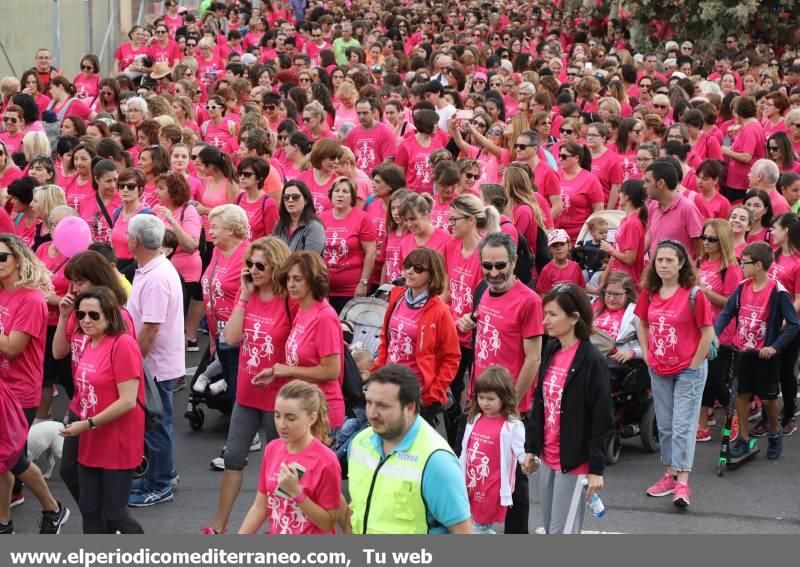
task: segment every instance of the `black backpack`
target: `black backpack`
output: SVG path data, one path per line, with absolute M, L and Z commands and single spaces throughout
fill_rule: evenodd
M 532 271 L 537 257 L 532 252 L 528 241 L 522 232 L 518 231 L 517 257 L 514 274 L 517 278 L 527 285 L 529 285 L 532 279 Z M 501 222 L 501 226 L 508 224 L 513 224 L 507 220 Z
M 346 414 L 349 417 L 355 417 L 354 409 L 364 408 L 366 404 L 361 374 L 355 361 L 346 345 L 344 347 L 344 375 L 342 385 L 342 391 Z
M 537 237 L 535 255 L 534 257 L 537 270 L 539 272 L 553 259 L 547 243 L 547 235 L 541 227 L 537 227 Z

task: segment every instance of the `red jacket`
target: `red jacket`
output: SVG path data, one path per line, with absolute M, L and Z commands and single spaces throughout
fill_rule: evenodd
M 430 298 L 422 310 L 416 348 L 417 364 L 423 376 L 418 376 L 421 382 L 422 405 L 429 406 L 437 403 L 445 405 L 447 401 L 447 389 L 455 377 L 460 361 L 460 348 L 456 327 L 450 309 L 439 297 Z M 406 288 L 398 286 L 392 289 L 382 331 L 378 354 L 374 367 L 376 369 L 386 365 L 388 347 L 387 330 L 396 306 L 406 293 Z

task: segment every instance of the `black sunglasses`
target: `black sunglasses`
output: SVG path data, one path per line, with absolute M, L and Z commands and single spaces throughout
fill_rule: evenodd
M 121 190 L 128 190 L 133 191 L 138 189 L 138 185 L 135 183 L 119 183 L 118 185 L 118 189 Z
M 253 177 L 255 176 L 255 172 L 251 171 L 242 171 L 238 173 L 239 177 L 243 177 L 246 178 Z
M 484 271 L 490 271 L 493 269 L 500 271 L 506 269 L 509 263 L 507 262 L 494 262 L 496 263 L 488 262 L 482 262 L 481 265 Z
M 87 315 L 88 315 L 91 320 L 96 322 L 100 320 L 101 314 L 96 311 L 88 311 L 76 310 L 76 319 L 79 321 L 83 321 Z
M 8 259 L 9 257 L 13 257 L 14 255 L 13 253 L 9 252 L 0 252 L 0 263 L 5 263 Z
M 478 179 L 480 176 L 480 174 L 475 174 L 467 172 L 468 173 L 464 173 L 465 178 L 469 180 Z
M 716 237 L 712 237 L 704 235 L 701 235 L 700 238 L 702 241 L 707 242 L 714 244 L 715 243 L 719 243 L 720 239 Z
M 428 270 L 429 268 L 421 264 L 414 263 L 408 262 L 404 262 L 403 267 L 405 270 L 412 269 L 415 273 L 420 274 Z
M 254 262 L 250 260 L 246 260 L 244 265 L 248 268 L 246 269 L 251 269 L 255 267 L 255 269 L 261 272 L 265 272 L 267 268 L 267 267 L 264 263 L 260 262 Z
M 283 199 L 285 202 L 289 202 L 298 201 L 302 198 L 302 194 L 298 193 L 294 193 L 292 194 L 284 194 Z

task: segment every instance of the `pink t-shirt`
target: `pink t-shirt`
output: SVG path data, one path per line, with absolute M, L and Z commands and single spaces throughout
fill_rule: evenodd
M 536 250 L 538 235 L 538 227 L 534 212 L 531 206 L 525 203 L 521 203 L 514 206 L 512 213 L 514 219 L 513 223 L 518 232 L 524 235 L 528 242 L 528 246 L 532 251 Z
M 335 108 L 336 112 L 334 124 L 334 128 L 337 130 L 345 124 L 358 125 L 359 121 L 357 117 L 355 106 L 348 108 L 341 104 L 337 104 Z
M 570 348 L 558 350 L 553 356 L 549 365 L 544 374 L 542 388 L 544 407 L 544 440 L 542 454 L 542 459 L 547 465 L 555 470 L 561 470 L 560 453 L 560 430 L 562 399 L 566 380 L 581 341 L 576 341 Z M 571 470 L 569 474 L 588 474 L 590 465 L 586 462 Z
M 554 261 L 547 263 L 543 268 L 537 280 L 536 287 L 537 293 L 544 295 L 560 284 L 574 284 L 585 289 L 585 282 L 582 270 L 578 264 L 571 260 L 567 260 L 567 265 L 563 268 L 556 266 Z
M 170 37 L 174 38 L 178 29 L 184 25 L 183 16 L 179 14 L 173 17 L 168 14 L 164 14 L 164 25 L 167 27 Z
M 376 237 L 376 257 L 375 266 L 371 279 L 371 283 L 379 283 L 381 271 L 386 260 L 386 251 L 385 247 L 387 238 L 386 228 L 387 212 L 385 202 L 379 198 L 374 198 L 365 209 L 368 218 L 372 222 Z
M 287 451 L 287 444 L 280 438 L 269 443 L 265 450 L 259 474 L 259 492 L 266 496 L 270 529 L 270 534 L 335 534 L 335 529 L 324 531 L 314 525 L 296 503 L 277 492 L 280 467 L 285 463 L 288 467 L 298 463 L 305 471 L 300 480 L 300 484 L 309 500 L 328 511 L 338 509 L 341 496 L 341 467 L 335 453 L 315 438 L 302 452 L 292 454 Z
M 428 146 L 424 147 L 417 141 L 416 136 L 410 136 L 403 141 L 398 148 L 395 164 L 404 169 L 406 174 L 406 186 L 417 193 L 432 192 L 433 186 L 433 171 L 428 159 L 433 151 L 444 147 L 437 138 L 432 138 Z
M 310 367 L 318 366 L 322 358 L 332 355 L 340 355 L 340 371 L 339 378 L 322 382 L 317 381 L 313 383 L 322 390 L 329 408 L 329 422 L 331 428 L 338 428 L 343 424 L 345 415 L 341 384 L 343 379 L 344 365 L 343 353 L 344 343 L 340 322 L 336 313 L 326 300 L 313 304 L 307 311 L 300 309 L 295 317 L 292 329 L 286 343 L 286 363 L 291 366 Z
M 23 213 L 14 214 L 14 232 L 28 247 L 32 247 L 35 237 L 36 227 L 39 222 L 34 218 L 32 223 L 28 225 Z
M 561 195 L 559 176 L 553 168 L 549 166 L 545 160 L 540 160 L 534 171 L 534 180 L 536 192 L 544 196 L 549 203 L 550 197 Z
M 662 376 L 676 376 L 688 368 L 697 350 L 701 336 L 701 329 L 712 324 L 708 299 L 700 290 L 696 293 L 694 310 L 690 310 L 690 296 L 691 290 L 681 287 L 669 299 L 661 299 L 659 292 L 652 295 L 646 291 L 640 296 L 635 312 L 642 322 L 649 323 L 649 335 L 647 347 L 647 357 L 652 371 Z
M 345 143 L 355 154 L 357 168 L 369 173 L 386 159 L 395 157 L 397 153 L 396 140 L 391 130 L 385 124 L 377 123 L 374 127 L 367 130 L 360 126 L 356 126 L 347 136 Z
M 203 140 L 215 147 L 222 150 L 229 141 L 236 138 L 236 122 L 223 117 L 223 121 L 218 125 L 209 120 L 205 122 L 201 125 L 201 131 Z
M 556 220 L 558 227 L 566 230 L 572 242 L 575 242 L 583 225 L 593 211 L 593 206 L 597 204 L 604 205 L 603 190 L 596 176 L 582 168 L 578 174 L 573 179 L 567 179 L 562 171 L 560 173 L 562 202 L 563 206 L 561 214 Z
M 648 230 L 650 238 L 650 257 L 653 258 L 659 242 L 666 239 L 673 239 L 679 241 L 690 256 L 694 257 L 695 249 L 692 239 L 701 237 L 703 221 L 702 217 L 696 206 L 687 198 L 681 194 L 668 205 L 666 209 L 662 209 L 657 201 L 651 200 L 648 204 Z
M 133 217 L 127 220 L 124 219 L 123 212 L 121 211 L 114 223 L 111 233 L 111 244 L 118 259 L 128 260 L 133 258 L 128 246 L 127 232 L 130 221 Z M 114 211 L 109 211 L 112 216 L 113 221 Z M 139 212 L 145 209 L 143 206 Z
M 498 172 L 500 163 L 497 157 L 482 148 L 471 145 L 465 155 L 470 159 L 475 159 L 479 161 L 481 165 L 481 177 L 475 182 L 478 187 L 482 184 L 487 183 L 500 183 L 502 179 Z
M 98 74 L 87 78 L 82 72 L 73 79 L 73 84 L 76 89 L 76 97 L 84 101 L 88 104 L 92 101 L 99 95 L 101 78 Z
M 766 150 L 766 139 L 762 128 L 760 124 L 755 121 L 743 127 L 732 144 L 731 149 L 736 152 L 751 154 L 752 158 L 750 162 L 744 163 L 728 158 L 726 164 L 728 169 L 726 182 L 729 187 L 736 189 L 745 189 L 749 188 L 748 174 L 752 166 L 756 160 L 764 158 Z
M 336 174 L 331 175 L 328 181 L 321 185 L 316 180 L 313 168 L 309 168 L 298 175 L 297 179 L 304 182 L 308 187 L 314 200 L 315 211 L 319 215 L 324 211 L 331 209 L 332 205 L 327 193 L 336 180 L 342 177 Z
M 619 334 L 621 326 L 626 310 L 625 308 L 618 309 L 613 311 L 605 307 L 600 314 L 595 317 L 594 323 L 595 327 L 609 335 L 611 338 L 616 339 Z
M 726 296 L 732 295 L 743 278 L 743 275 L 738 265 L 734 264 L 729 265 L 725 271 L 724 278 L 724 282 L 720 268 L 720 260 L 713 262 L 705 259 L 701 264 L 698 270 L 698 275 L 702 286 L 710 286 L 712 290 L 716 293 Z M 735 322 L 731 321 L 720 337 L 720 343 L 727 345 L 732 344 L 734 333 L 735 335 Z M 723 308 L 709 301 L 709 306 L 712 322 L 717 319 Z
M 231 316 L 239 290 L 241 272 L 244 266 L 244 257 L 248 247 L 248 243 L 244 241 L 226 257 L 219 248 L 215 246 L 209 266 L 203 274 L 201 280 L 209 330 L 214 339 L 220 336 L 225 324 Z
M 51 273 L 53 288 L 54 293 L 61 297 L 68 293 L 70 286 L 70 282 L 66 277 L 64 273 L 67 263 L 69 259 L 56 252 L 56 257 L 51 257 L 49 253 L 51 246 L 55 251 L 55 245 L 51 242 L 44 242 L 36 251 L 36 255 Z M 55 327 L 59 319 L 59 306 L 48 304 L 48 314 L 47 325 L 51 327 Z
M 389 283 L 403 276 L 402 269 L 403 256 L 402 253 L 402 243 L 407 236 L 406 234 L 399 236 L 393 231 L 387 235 L 384 251 L 385 263 L 384 262 L 385 277 L 385 282 Z
M 148 53 L 155 63 L 162 62 L 171 67 L 182 59 L 183 56 L 177 43 L 173 40 L 169 39 L 166 46 L 162 47 L 158 42 L 154 42 L 149 48 Z
M 436 198 L 430 214 L 430 222 L 436 229 L 440 229 L 445 231 L 449 231 L 449 213 L 450 205 L 457 195 L 453 194 L 450 199 L 444 202 L 441 201 L 441 196 L 437 196 Z
M 714 135 L 709 132 L 702 132 L 700 137 L 687 156 L 686 163 L 696 170 L 705 159 L 713 159 L 722 161 L 723 157 L 719 141 Z
M 126 333 L 115 336 L 105 336 L 97 347 L 92 347 L 90 340 L 80 357 L 75 376 L 75 396 L 78 400 L 78 416 L 83 420 L 96 415 L 119 399 L 118 384 L 134 379 L 139 381 L 137 399 L 144 404 L 144 375 L 142 357 L 137 341 Z M 139 403 L 132 409 L 113 421 L 105 424 L 100 428 L 81 433 L 78 457 L 78 462 L 84 466 L 115 470 L 127 470 L 136 468 L 141 461 L 144 447 L 145 414 Z
M 501 415 L 490 417 L 483 414 L 472 429 L 467 445 L 467 454 L 465 476 L 472 515 L 474 521 L 483 524 L 499 523 L 505 520 L 507 507 L 501 505 L 500 493 L 501 483 L 501 433 L 506 419 Z
M 272 231 L 278 219 L 278 208 L 274 201 L 267 195 L 261 195 L 256 202 L 250 203 L 244 193 L 240 193 L 236 198 L 235 203 L 243 209 L 247 215 L 249 223 L 249 229 L 248 240 L 253 241 L 259 238 L 272 234 Z
M 637 212 L 623 219 L 615 238 L 614 247 L 622 253 L 634 249 L 636 253 L 633 265 L 628 265 L 612 257 L 610 260 L 609 272 L 620 271 L 629 274 L 635 284 L 638 286 L 644 267 L 645 243 L 646 232 Z
M 401 298 L 389 322 L 389 341 L 387 349 L 387 364 L 402 364 L 410 369 L 422 384 L 422 374 L 417 363 L 416 352 L 420 328 L 422 309 L 413 309 L 408 306 L 405 300 Z
M 629 150 L 629 151 L 622 153 L 617 152 L 620 160 L 623 171 L 623 182 L 632 179 L 641 179 L 643 174 L 639 169 L 636 159 L 636 150 Z M 616 148 L 616 145 L 609 144 L 609 147 L 613 149 Z
M 24 333 L 30 337 L 28 344 L 18 356 L 11 359 L 0 353 L 0 378 L 9 388 L 24 409 L 39 407 L 40 402 L 43 373 L 45 339 L 48 316 L 46 299 L 40 291 L 25 288 L 21 288 L 12 292 L 0 288 L 0 328 L 7 337 L 16 331 Z
M 779 281 L 787 290 L 794 301 L 796 294 L 800 293 L 800 254 L 796 253 L 791 255 L 786 255 L 778 252 L 770 268 L 769 273 L 770 277 Z
M 401 262 L 400 266 L 402 270 L 402 262 L 411 251 L 417 248 L 424 247 L 439 251 L 440 253 L 444 253 L 445 247 L 452 237 L 449 232 L 441 229 L 434 229 L 433 233 L 422 246 L 417 245 L 415 234 L 410 233 L 405 236 L 401 242 Z
M 598 179 L 602 188 L 604 197 L 604 203 L 608 203 L 612 185 L 620 185 L 623 181 L 623 171 L 620 158 L 617 154 L 607 149 L 601 156 L 596 157 L 592 157 L 591 171 Z
M 473 296 L 478 285 L 484 278 L 480 262 L 480 258 L 477 247 L 466 259 L 463 254 L 463 242 L 456 238 L 452 238 L 445 247 L 444 254 L 448 277 L 450 296 L 450 308 L 454 320 L 458 320 L 464 315 L 472 313 L 473 309 Z M 468 347 L 471 340 L 471 332 L 458 333 L 462 346 Z
M 791 208 L 783 195 L 776 189 L 772 189 L 769 193 L 770 200 L 772 208 L 773 218 L 774 218 L 782 214 L 791 212 Z
M 281 297 L 277 297 L 264 301 L 256 293 L 250 297 L 245 310 L 238 371 L 236 400 L 240 405 L 267 411 L 274 411 L 277 394 L 281 387 L 291 380 L 287 378 L 276 378 L 266 387 L 256 387 L 251 382 L 252 378 L 262 370 L 270 368 L 279 363 L 285 363 L 285 348 L 292 324 L 291 319 L 297 311 L 297 305 Z
M 159 324 L 158 334 L 153 346 L 145 359 L 145 363 L 158 381 L 170 380 L 183 377 L 186 373 L 183 310 L 183 292 L 179 277 L 175 269 L 165 256 L 161 255 L 136 270 L 133 287 L 128 300 L 127 306 L 135 325 L 136 333 L 140 333 L 145 323 Z
M 505 215 L 501 215 L 500 220 L 500 232 L 506 233 L 510 236 L 515 246 L 518 245 L 519 239 L 519 231 L 515 226 L 514 221 Z
M 754 283 L 752 279 L 745 281 L 740 295 L 739 314 L 736 321 L 730 322 L 734 329 L 734 337 L 733 344 L 735 348 L 742 350 L 759 350 L 765 346 L 765 338 L 769 320 L 769 302 L 773 289 L 777 284 L 776 280 L 769 279 L 764 287 L 759 291 L 755 291 Z
M 198 69 L 196 75 L 201 82 L 207 87 L 209 87 L 219 78 L 224 74 L 224 62 L 216 55 L 212 55 L 209 61 L 201 56 L 196 57 Z
M 376 234 L 372 223 L 366 213 L 362 210 L 353 208 L 344 218 L 339 219 L 335 217 L 333 208 L 320 214 L 320 219 L 325 227 L 326 241 L 323 256 L 329 272 L 330 296 L 335 297 L 352 297 L 361 278 L 365 255 L 362 244 L 376 241 Z
M 92 110 L 85 103 L 76 98 L 68 100 L 61 104 L 54 106 L 50 109 L 58 115 L 63 107 L 69 104 L 67 109 L 61 121 L 69 117 L 77 116 L 81 118 L 87 123 L 92 112 Z
M 146 45 L 141 45 L 138 49 L 134 49 L 131 43 L 123 43 L 118 48 L 115 54 L 115 58 L 119 63 L 119 68 L 122 72 L 128 67 L 134 63 L 135 59 L 138 55 L 146 54 L 148 49 Z
M 500 365 L 506 368 L 516 384 L 521 369 L 525 361 L 524 340 L 541 336 L 543 332 L 543 306 L 539 296 L 519 280 L 515 280 L 510 290 L 496 297 L 489 290 L 483 295 L 477 309 L 477 330 L 475 346 L 475 369 L 474 376 L 478 376 L 491 365 Z M 521 413 L 529 411 L 531 407 L 531 389 L 518 402 L 518 408 Z M 470 383 L 470 394 L 473 387 Z
M 703 195 L 703 199 L 709 210 L 711 217 L 720 219 L 727 220 L 731 209 L 732 208 L 730 202 L 717 191 L 714 191 L 713 197 L 709 200 Z
M 25 135 L 25 131 L 21 131 L 17 134 L 12 136 L 12 135 L 6 132 L 0 133 L 0 140 L 4 143 L 9 154 L 13 154 L 21 151 L 22 147 L 22 143 Z M 9 160 L 8 156 L 6 159 Z
M 200 281 L 202 270 L 202 260 L 198 249 L 191 253 L 185 252 L 179 244 L 171 258 L 171 261 L 176 270 L 183 278 L 185 282 L 196 282 Z M 173 211 L 173 215 L 177 220 L 183 230 L 187 232 L 192 238 L 199 241 L 202 229 L 202 219 L 195 206 L 186 204 L 178 210 Z M 164 223 L 169 228 L 170 224 Z
M 15 165 L 9 165 L 6 169 L 4 173 L 0 177 L 0 188 L 6 188 L 14 181 L 22 177 L 23 175 L 21 170 Z M 7 163 L 10 158 L 7 157 Z
M 78 213 L 81 218 L 86 221 L 90 228 L 93 240 L 97 242 L 111 243 L 112 233 L 113 215 L 115 211 L 121 204 L 119 193 L 117 191 L 112 198 L 111 202 L 105 207 L 106 210 L 104 214 L 98 202 L 98 196 L 96 192 L 88 196 L 81 200 L 78 209 Z M 109 218 L 105 218 L 107 213 Z
M 70 178 L 70 179 L 64 188 L 65 190 L 67 204 L 77 211 L 80 210 L 81 201 L 88 197 L 94 197 L 95 193 L 93 187 L 91 178 L 82 183 L 79 180 L 77 175 Z

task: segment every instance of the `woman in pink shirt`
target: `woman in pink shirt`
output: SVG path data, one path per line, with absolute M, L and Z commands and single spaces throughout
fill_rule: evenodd
M 79 216 L 85 220 L 91 229 L 93 240 L 97 242 L 110 243 L 112 230 L 114 222 L 112 216 L 121 203 L 119 193 L 117 189 L 118 173 L 116 164 L 110 160 L 102 159 L 96 161 L 93 168 L 94 193 L 83 198 L 79 204 L 78 211 Z
M 752 189 L 745 194 L 744 205 L 751 211 L 752 215 L 751 227 L 747 237 L 747 243 L 759 241 L 764 241 L 772 244 L 772 235 L 773 215 L 772 204 L 768 194 L 762 190 Z
M 546 534 L 580 534 L 588 500 L 604 488 L 603 477 L 605 462 L 603 451 L 614 429 L 607 363 L 590 341 L 593 317 L 592 307 L 584 291 L 571 283 L 558 286 L 544 298 L 544 330 L 551 338 L 543 354 L 526 433 L 526 457 L 522 464 L 522 471 L 528 475 L 539 470 L 539 489 Z
M 398 148 L 395 163 L 404 169 L 408 188 L 419 193 L 433 191 L 433 173 L 429 158 L 432 152 L 443 147 L 441 140 L 432 137 L 439 119 L 437 114 L 433 110 L 421 109 L 414 113 L 414 126 L 416 130 L 415 134 L 404 139 Z
M 134 25 L 127 35 L 131 42 L 121 44 L 118 48 L 114 56 L 115 60 L 114 73 L 121 73 L 134 63 L 137 56 L 147 53 L 147 35 L 144 28 L 139 25 Z
M 764 135 L 768 137 L 778 132 L 786 132 L 787 128 L 784 121 L 784 114 L 790 107 L 789 98 L 784 92 L 780 91 L 771 92 L 764 96 L 763 108 L 761 118 L 761 124 L 763 129 Z
M 435 228 L 445 230 L 449 229 L 449 224 L 448 220 L 449 216 L 450 205 L 453 199 L 457 196 L 456 191 L 460 182 L 460 172 L 457 165 L 452 160 L 442 160 L 437 163 L 432 175 L 436 186 L 436 193 L 434 197 L 434 205 L 430 217 L 431 223 Z
M 771 135 L 767 141 L 767 149 L 768 157 L 777 164 L 781 173 L 792 172 L 800 174 L 800 160 L 795 159 L 791 141 L 785 132 L 778 132 Z
M 561 185 L 563 209 L 557 220 L 558 227 L 567 231 L 571 241 L 575 242 L 584 223 L 593 212 L 603 210 L 604 202 L 603 191 L 600 183 L 596 176 L 591 172 L 591 153 L 588 148 L 576 143 L 567 143 L 560 149 L 559 156 L 561 167 L 559 174 Z
M 642 180 L 630 180 L 623 183 L 620 193 L 619 205 L 626 215 L 619 227 L 613 246 L 606 241 L 601 242 L 600 248 L 611 256 L 606 273 L 619 272 L 627 273 L 637 286 L 644 268 L 646 229 L 648 217 L 646 202 L 647 194 Z
M 355 207 L 357 199 L 357 190 L 355 185 L 350 179 L 340 178 L 332 186 L 328 193 L 333 207 L 322 213 L 320 219 L 325 227 L 326 239 L 323 257 L 328 268 L 329 278 L 329 302 L 338 314 L 348 301 L 354 297 L 366 296 L 376 256 L 376 234 L 371 221 L 364 211 Z
M 386 216 L 386 239 L 384 251 L 385 262 L 380 277 L 380 284 L 390 283 L 402 277 L 402 244 L 408 232 L 404 217 L 401 212 L 404 201 L 410 195 L 415 194 L 404 188 L 393 192 L 389 200 L 389 209 Z
M 643 291 L 635 312 L 640 320 L 638 335 L 640 344 L 645 348 L 645 360 L 649 368 L 660 438 L 662 463 L 668 467 L 660 480 L 648 488 L 646 493 L 653 497 L 673 495 L 674 506 L 688 507 L 690 503 L 689 475 L 693 467 L 697 428 L 704 387 L 708 371 L 707 356 L 714 335 L 707 294 L 694 290 L 698 278 L 690 258 L 681 244 L 673 240 L 665 240 L 656 247 L 651 264 L 645 273 L 642 285 Z
M 31 69 L 23 73 L 20 80 L 23 89 L 22 92 L 31 96 L 34 100 L 41 114 L 47 108 L 51 99 L 43 92 L 44 90 L 41 80 L 35 70 Z
M 224 331 L 226 343 L 240 346 L 237 394 L 232 414 L 224 456 L 224 471 L 216 515 L 211 526 L 203 528 L 203 533 L 220 534 L 226 531 L 232 509 L 240 489 L 249 448 L 254 438 L 262 427 L 266 430 L 265 443 L 269 444 L 279 436 L 275 426 L 276 395 L 289 379 L 273 379 L 264 384 L 254 380 L 262 371 L 271 369 L 276 363 L 284 363 L 286 344 L 297 307 L 290 303 L 277 284 L 275 276 L 288 259 L 290 252 L 286 244 L 272 236 L 254 241 L 249 247 L 240 270 L 240 290 L 236 305 Z M 198 382 L 195 387 L 206 387 Z
M 24 135 L 25 124 L 23 112 L 23 109 L 15 104 L 11 104 L 6 107 L 2 119 L 6 130 L 0 134 L 0 141 L 2 141 L 11 155 L 22 150 L 22 146 Z
M 641 178 L 643 172 L 637 164 L 637 150 L 643 139 L 642 134 L 644 127 L 638 119 L 634 118 L 625 118 L 620 124 L 617 134 L 616 142 L 613 144 L 609 144 L 609 148 L 617 153 L 620 157 L 623 169 L 623 181 L 633 178 Z
M 111 244 L 117 258 L 117 269 L 130 280 L 132 280 L 136 265 L 127 243 L 127 228 L 130 221 L 135 215 L 147 210 L 141 201 L 145 180 L 144 176 L 140 170 L 132 168 L 126 168 L 119 173 L 117 184 L 121 205 L 110 211 L 112 217 Z
M 750 98 L 740 96 L 734 99 L 732 106 L 734 116 L 738 129 L 738 133 L 731 146 L 725 146 L 721 149 L 728 168 L 726 186 L 723 190 L 723 195 L 732 202 L 743 199 L 749 186 L 748 174 L 752 166 L 757 160 L 765 157 L 766 149 L 766 140 L 763 130 L 756 117 L 756 105 Z
M 421 195 L 413 193 L 406 197 L 401 206 L 400 213 L 409 232 L 401 241 L 400 252 L 400 258 L 401 262 L 410 251 L 417 248 L 426 247 L 442 252 L 451 235 L 448 231 L 435 227 L 431 221 L 431 213 L 434 202 L 432 197 L 427 194 Z
M 96 152 L 92 144 L 81 143 L 73 149 L 69 165 L 69 169 L 75 171 L 76 175 L 70 179 L 64 188 L 68 205 L 78 211 L 81 203 L 85 198 L 94 195 L 92 171 L 92 160 L 96 157 Z
M 719 141 L 711 133 L 703 131 L 704 123 L 703 115 L 699 110 L 691 109 L 684 112 L 681 116 L 681 123 L 686 126 L 689 137 L 688 143 L 692 147 L 687 157 L 687 161 L 690 166 L 696 168 L 706 159 L 722 160 L 722 153 Z
M 336 140 L 324 138 L 314 143 L 308 157 L 311 167 L 300 174 L 297 179 L 305 183 L 313 195 L 315 209 L 318 215 L 332 207 L 328 195 L 328 191 L 339 176 L 337 169 L 339 159 L 342 154 L 342 148 Z
M 100 74 L 100 65 L 97 56 L 90 54 L 85 56 L 80 62 L 81 73 L 75 76 L 73 80 L 73 84 L 76 88 L 76 97 L 84 101 L 87 105 L 91 105 L 100 93 L 100 85 L 101 79 Z

